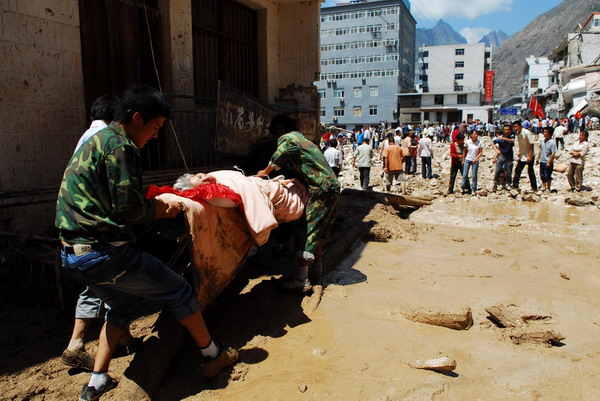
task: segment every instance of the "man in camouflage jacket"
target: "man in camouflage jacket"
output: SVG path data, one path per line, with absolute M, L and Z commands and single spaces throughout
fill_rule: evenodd
M 199 304 L 185 279 L 168 268 L 161 261 L 129 245 L 136 237 L 136 227 L 150 224 L 154 218 L 172 218 L 180 211 L 178 204 L 167 204 L 159 200 L 144 198 L 141 186 L 141 159 L 139 150 L 151 139 L 157 137 L 159 130 L 170 115 L 170 109 L 162 94 L 154 88 L 143 86 L 127 90 L 117 109 L 115 121 L 92 137 L 74 153 L 66 169 L 58 196 L 56 222 L 63 245 L 61 253 L 63 267 L 68 273 L 88 286 L 110 307 L 106 315 L 106 322 L 101 331 L 91 379 L 82 389 L 79 401 L 96 400 L 104 393 L 115 387 L 117 383 L 107 375 L 111 356 L 120 338 L 126 332 L 129 321 L 134 317 L 136 298 L 142 297 L 163 301 L 168 305 L 172 313 L 188 330 L 207 359 L 200 371 L 207 376 L 215 376 L 223 367 L 234 364 L 237 359 L 237 351 L 225 346 L 218 346 L 212 341 L 201 314 Z
M 318 146 L 311 142 L 298 131 L 295 120 L 285 115 L 278 115 L 273 118 L 270 127 L 271 134 L 278 138 L 277 148 L 265 170 L 260 171 L 257 175 L 268 175 L 271 171 L 286 167 L 293 172 L 305 183 L 309 190 L 309 200 L 303 216 L 298 222 L 299 230 L 296 234 L 299 264 L 298 271 L 295 279 L 284 284 L 284 288 L 292 292 L 305 293 L 312 291 L 312 284 L 320 283 L 322 272 L 322 256 L 324 243 L 330 232 L 335 219 L 340 191 L 340 185 L 335 175 Z

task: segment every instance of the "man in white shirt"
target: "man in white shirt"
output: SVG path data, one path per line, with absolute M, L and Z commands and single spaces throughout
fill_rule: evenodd
M 360 182 L 362 189 L 367 190 L 369 189 L 370 169 L 372 165 L 373 150 L 369 143 L 369 139 L 363 139 L 363 143 L 355 150 L 353 158 L 353 165 L 359 169 L 360 177 Z
M 335 139 L 331 139 L 329 142 L 329 147 L 325 150 L 324 155 L 327 162 L 334 172 L 337 178 L 340 172 L 342 163 L 341 151 L 337 149 L 338 145 L 338 141 Z
M 431 138 L 432 134 L 427 134 L 430 135 L 423 138 L 419 141 L 418 148 L 418 152 L 422 162 L 421 167 L 422 178 L 424 179 L 426 178 L 430 179 L 434 177 L 432 177 L 432 142 Z
M 95 100 L 91 108 L 91 115 L 92 123 L 86 132 L 82 135 L 77 144 L 75 150 L 76 151 L 91 137 L 102 129 L 107 127 L 110 122 L 112 122 L 116 108 L 119 102 L 119 98 L 112 95 L 103 95 Z
M 528 174 L 532 190 L 537 192 L 537 183 L 534 168 L 534 161 L 535 157 L 534 150 L 534 143 L 533 134 L 528 130 L 523 127 L 521 121 L 515 121 L 513 124 L 513 128 L 518 140 L 518 160 L 513 179 L 513 188 L 519 188 L 519 182 L 522 171 L 526 164 L 528 167 Z
M 561 149 L 564 150 L 564 135 L 567 130 L 567 128 L 562 124 L 558 124 L 554 130 L 554 136 L 556 143 L 557 150 L 558 150 L 560 144 Z

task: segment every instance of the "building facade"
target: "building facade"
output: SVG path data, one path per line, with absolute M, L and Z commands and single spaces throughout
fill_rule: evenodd
M 555 66 L 553 71 L 560 81 L 547 92 L 550 97 L 546 106 L 556 110 L 562 115 L 572 115 L 580 111 L 585 112 L 592 100 L 596 101 L 600 96 L 600 11 L 591 14 L 583 24 L 579 24 L 553 51 L 549 56 Z
M 479 120 L 486 122 L 491 118 L 491 106 L 485 103 L 485 72 L 491 69 L 492 58 L 491 49 L 481 42 L 476 44 L 462 44 L 420 47 L 418 57 L 418 94 L 399 94 L 400 114 L 400 123 L 416 123 L 429 122 L 450 123 Z
M 145 182 L 160 185 L 170 183 L 185 170 L 182 155 L 190 169 L 199 171 L 217 158 L 215 150 L 218 80 L 271 105 L 284 105 L 290 109 L 312 109 L 314 127 L 318 126 L 318 94 L 312 82 L 319 71 L 319 13 L 321 0 L 147 0 L 143 2 L 124 0 L 79 1 L 75 0 L 48 0 L 42 1 L 0 1 L 0 73 L 0 146 L 4 153 L 0 160 L 0 230 L 42 233 L 51 230 L 54 224 L 55 202 L 63 172 L 79 138 L 89 125 L 89 111 L 92 100 L 105 93 L 121 95 L 128 86 L 143 84 L 158 86 L 159 82 L 171 105 L 176 137 L 169 127 L 143 149 Z M 246 112 L 239 125 L 254 123 Z M 312 136 L 319 139 L 316 130 Z
M 321 103 L 320 113 L 321 122 L 351 129 L 366 124 L 376 124 L 381 121 L 396 122 L 398 117 L 397 110 L 397 93 L 412 92 L 414 85 L 414 71 L 416 22 L 410 12 L 410 2 L 406 0 L 375 0 L 371 1 L 354 1 L 341 5 L 321 8 L 321 68 L 320 79 L 315 84 L 319 92 Z

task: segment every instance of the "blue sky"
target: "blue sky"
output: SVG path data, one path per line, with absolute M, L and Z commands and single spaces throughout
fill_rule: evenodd
M 537 16 L 550 10 L 562 2 L 562 0 L 411 0 L 412 6 L 411 11 L 417 22 L 417 28 L 432 28 L 440 18 L 447 22 L 457 31 L 464 35 L 469 42 L 476 42 L 484 35 L 492 31 L 502 30 L 510 36 L 522 29 Z M 326 0 L 321 6 L 334 6 L 342 0 Z

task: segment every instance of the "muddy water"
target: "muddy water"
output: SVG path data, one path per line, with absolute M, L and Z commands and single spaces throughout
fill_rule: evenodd
M 537 203 L 514 201 L 502 201 L 482 199 L 459 199 L 455 200 L 441 199 L 431 206 L 412 215 L 411 220 L 421 222 L 447 224 L 465 227 L 478 228 L 484 227 L 497 228 L 505 226 L 512 227 L 520 227 L 520 231 L 535 231 L 550 232 L 557 235 L 571 236 L 585 234 L 600 234 L 600 212 L 596 206 L 580 207 L 566 205 L 558 201 L 546 201 Z

